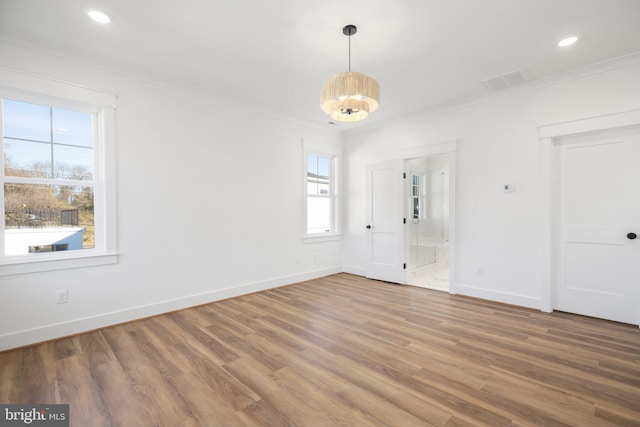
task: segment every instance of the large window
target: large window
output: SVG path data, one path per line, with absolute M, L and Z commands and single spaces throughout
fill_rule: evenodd
M 4 255 L 9 256 L 53 251 L 32 250 L 32 248 L 51 247 L 61 250 L 81 250 L 95 247 L 94 178 L 94 132 L 95 113 L 73 111 L 4 98 L 1 105 L 2 116 L 4 171 Z
M 306 210 L 305 227 L 305 235 L 310 236 L 323 236 L 334 235 L 338 234 L 337 185 L 336 173 L 337 167 L 337 155 L 314 152 L 306 152 L 305 157 L 305 188 L 306 192 L 305 203 Z
M 95 105 L 43 95 L 39 95 L 3 90 L 0 94 L 0 133 L 2 137 L 1 149 L 3 160 L 0 173 L 3 190 L 0 202 L 3 208 L 2 232 L 0 236 L 0 275 L 109 263 L 116 259 L 76 264 L 53 263 L 59 261 L 114 255 L 114 219 L 107 201 L 113 199 L 113 188 L 108 188 L 107 182 L 113 159 L 105 148 L 108 131 L 112 124 L 114 110 Z

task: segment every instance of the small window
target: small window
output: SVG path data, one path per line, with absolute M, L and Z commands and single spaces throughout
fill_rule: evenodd
M 411 194 L 412 202 L 413 218 L 416 219 L 421 218 L 421 198 L 422 194 L 421 175 L 411 174 Z
M 335 162 L 335 156 L 323 154 L 307 154 L 306 160 L 306 235 L 319 235 L 336 233 L 336 226 Z

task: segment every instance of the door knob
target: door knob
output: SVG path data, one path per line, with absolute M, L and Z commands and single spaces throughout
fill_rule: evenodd
M 637 234 L 635 233 L 628 233 L 627 236 L 628 239 L 633 240 L 637 238 Z
M 371 225 L 366 225 L 366 229 L 371 229 Z

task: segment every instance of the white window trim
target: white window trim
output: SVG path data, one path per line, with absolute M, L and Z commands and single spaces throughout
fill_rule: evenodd
M 303 148 L 302 165 L 303 200 L 302 237 L 303 243 L 316 243 L 328 241 L 339 240 L 342 238 L 341 227 L 342 229 L 341 200 L 341 171 L 342 151 L 341 147 L 327 144 L 309 143 L 303 140 L 302 144 Z M 311 234 L 307 233 L 307 215 L 308 211 L 307 204 L 307 159 L 309 155 L 331 158 L 332 178 L 330 194 L 331 192 L 333 210 L 332 215 L 332 228 L 331 232 L 325 233 L 315 233 Z
M 96 266 L 116 263 L 118 259 L 116 236 L 116 203 L 115 154 L 115 111 L 117 98 L 113 94 L 15 71 L 0 67 L 0 98 L 12 98 L 27 102 L 44 103 L 57 106 L 74 105 L 78 108 L 95 111 L 97 118 L 96 129 L 97 134 L 95 153 L 101 164 L 97 165 L 94 192 L 94 200 L 99 200 L 101 209 L 95 209 L 96 233 L 96 248 L 76 251 L 44 253 L 36 255 L 0 257 L 0 276 Z M 4 231 L 0 237 L 0 245 L 4 246 Z M 4 146 L 0 145 L 0 155 Z M 2 125 L 0 121 L 0 134 Z

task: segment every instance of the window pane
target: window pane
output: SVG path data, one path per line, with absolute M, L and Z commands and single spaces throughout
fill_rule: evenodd
M 314 178 L 309 177 L 307 183 L 307 194 L 312 195 L 317 195 L 318 193 L 318 184 Z
M 318 157 L 318 195 L 329 195 L 330 183 L 330 159 L 323 157 Z
M 58 145 L 54 144 L 54 151 L 55 169 L 54 167 L 55 178 L 62 179 L 91 180 L 93 175 L 93 151 L 91 148 L 79 147 L 74 147 L 63 145 Z
M 53 108 L 53 142 L 88 147 L 93 147 L 93 128 L 92 115 L 88 113 L 77 112 Z
M 318 157 L 309 155 L 307 159 L 307 194 L 312 195 L 318 195 L 318 183 L 317 185 L 318 178 L 317 174 L 318 168 Z
M 318 157 L 309 155 L 308 157 L 308 161 L 307 170 L 309 175 L 314 174 L 312 175 L 317 175 L 318 173 Z
M 309 197 L 307 197 L 307 215 L 306 222 L 307 234 L 315 234 L 332 232 L 332 228 L 333 207 L 334 201 L 331 195 L 333 191 L 332 163 L 333 161 L 331 156 L 327 156 L 307 155 L 307 190 Z
M 51 142 L 51 112 L 50 107 L 15 101 L 7 99 L 3 99 L 3 128 L 4 136 L 39 141 Z
M 309 234 L 331 232 L 331 221 L 330 198 L 323 198 L 307 197 L 307 233 Z
M 4 99 L 4 125 L 5 175 L 9 176 L 89 180 L 93 180 L 93 114 L 51 108 L 44 106 Z M 51 144 L 52 116 L 56 143 Z M 51 171 L 53 163 L 55 170 Z
M 318 174 L 319 180 L 324 180 L 328 181 L 330 176 L 330 158 L 318 157 Z
M 4 138 L 5 170 L 5 176 L 37 177 L 42 178 L 51 178 L 51 144 L 45 143 L 16 140 Z
M 412 182 L 412 196 L 419 196 L 420 194 L 420 177 L 417 175 L 412 174 L 411 176 Z
M 331 166 L 331 159 L 329 158 L 309 155 L 307 161 L 307 193 L 310 195 L 329 195 L 331 186 L 330 180 Z
M 55 186 L 21 184 L 4 184 L 5 204 L 4 208 L 5 228 L 5 255 L 22 255 L 57 250 L 80 250 L 94 247 L 94 200 L 93 189 L 89 187 Z

